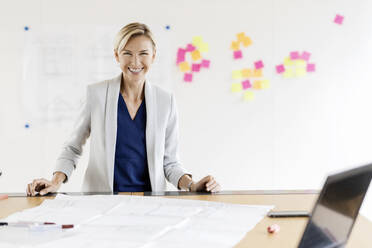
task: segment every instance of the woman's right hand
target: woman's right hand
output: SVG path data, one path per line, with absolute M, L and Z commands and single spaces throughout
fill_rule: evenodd
M 66 176 L 64 173 L 60 172 L 56 172 L 53 177 L 52 181 L 42 178 L 33 180 L 33 182 L 27 185 L 27 196 L 35 196 L 38 192 L 40 195 L 44 195 L 50 192 L 57 192 L 64 180 L 65 180 Z

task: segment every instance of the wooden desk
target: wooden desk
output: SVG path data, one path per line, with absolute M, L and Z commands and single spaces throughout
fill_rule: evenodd
M 311 211 L 313 205 L 318 195 L 312 191 L 233 191 L 231 192 L 222 192 L 219 194 L 198 194 L 186 192 L 155 193 L 155 197 L 162 197 L 201 200 L 242 204 L 269 205 L 275 205 L 275 210 L 306 210 Z M 274 219 L 266 217 L 253 229 L 243 238 L 235 248 L 250 247 L 296 247 L 307 222 L 307 218 L 290 218 Z M 372 223 L 364 217 L 359 215 L 346 248 L 353 248 L 372 247 Z M 14 197 L 10 196 L 9 199 L 0 201 L 0 219 L 18 211 L 40 205 L 45 198 L 54 198 L 54 196 L 44 197 L 21 197 L 23 196 Z M 280 232 L 276 234 L 267 234 L 267 227 L 275 223 L 279 224 L 281 228 Z M 143 195 L 143 193 L 133 193 L 133 195 Z M 122 193 L 126 195 L 132 193 Z

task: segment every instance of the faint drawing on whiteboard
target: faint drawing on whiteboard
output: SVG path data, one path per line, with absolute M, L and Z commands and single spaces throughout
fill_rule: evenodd
M 24 119 L 32 121 L 34 127 L 42 127 L 47 125 L 58 126 L 71 126 L 77 115 L 85 94 L 86 85 L 94 83 L 117 76 L 121 71 L 115 60 L 113 50 L 113 41 L 116 34 L 120 29 L 122 25 L 112 26 L 75 25 L 68 26 L 43 25 L 34 27 L 29 31 L 24 33 L 23 73 L 21 101 L 24 114 Z M 149 80 L 153 83 L 159 85 L 168 90 L 172 88 L 169 69 L 171 64 L 169 50 L 169 34 L 161 27 L 151 27 L 157 40 L 157 50 L 155 62 L 148 76 Z
M 72 49 L 70 48 L 61 48 L 59 49 L 55 47 L 51 47 L 53 48 L 47 48 L 43 51 L 46 53 L 42 56 L 45 58 L 44 69 L 45 75 L 52 76 L 72 75 Z M 63 62 L 68 62 L 66 61 L 70 61 L 70 63 L 60 63 Z M 63 60 L 59 58 L 64 57 Z

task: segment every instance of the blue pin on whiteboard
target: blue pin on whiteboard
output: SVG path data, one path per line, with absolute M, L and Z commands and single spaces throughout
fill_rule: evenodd
M 29 29 L 28 25 L 27 27 L 26 25 L 24 28 L 25 31 L 28 31 Z
M 170 25 L 166 25 L 165 29 L 166 28 L 168 30 L 170 30 Z
M 27 122 L 24 127 L 27 129 L 31 127 L 30 126 Z

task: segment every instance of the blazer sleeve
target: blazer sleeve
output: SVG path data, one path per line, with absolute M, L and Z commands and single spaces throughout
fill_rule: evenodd
M 90 95 L 90 88 L 88 85 L 86 93 L 86 97 L 82 104 L 78 117 L 74 125 L 73 130 L 70 136 L 64 144 L 61 152 L 57 160 L 54 172 L 63 172 L 67 176 L 64 182 L 67 182 L 76 166 L 81 155 L 83 151 L 83 147 L 87 140 L 90 135 L 91 126 Z
M 166 129 L 165 136 L 164 164 L 163 163 L 164 171 L 167 180 L 172 183 L 175 187 L 179 189 L 178 184 L 179 179 L 185 174 L 191 175 L 180 165 L 178 151 L 179 146 L 178 127 L 178 117 L 175 100 L 173 94 L 171 96 L 171 108 Z

